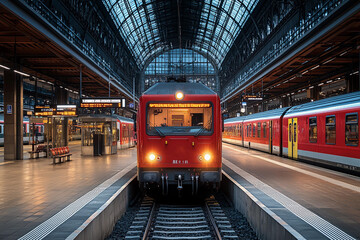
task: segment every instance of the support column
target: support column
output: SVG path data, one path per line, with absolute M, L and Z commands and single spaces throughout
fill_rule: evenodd
M 56 99 L 57 105 L 62 104 L 69 104 L 69 96 L 68 91 L 67 91 L 63 88 L 57 87 L 56 90 Z
M 5 70 L 4 73 L 4 139 L 4 160 L 23 160 L 23 81 L 22 77 L 11 70 Z

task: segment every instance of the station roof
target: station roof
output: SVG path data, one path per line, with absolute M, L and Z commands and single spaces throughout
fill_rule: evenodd
M 159 95 L 174 94 L 178 91 L 182 91 L 185 94 L 198 94 L 202 95 L 206 94 L 215 95 L 216 93 L 201 83 L 177 82 L 162 82 L 156 84 L 143 93 L 145 94 L 143 95 Z
M 257 5 L 258 0 L 236 0 L 232 1 L 214 0 L 195 1 L 183 0 L 102 0 L 105 6 L 136 60 L 140 68 L 144 67 L 154 58 L 161 53 L 167 50 L 179 48 L 185 48 L 194 50 L 205 56 L 219 68 L 224 59 L 251 13 Z

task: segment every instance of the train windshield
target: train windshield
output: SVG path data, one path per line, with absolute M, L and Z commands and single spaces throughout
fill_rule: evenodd
M 190 135 L 194 136 L 205 135 L 211 135 L 213 132 L 213 109 L 212 104 L 208 103 L 149 103 L 147 107 L 147 135 L 158 135 L 162 136 L 173 135 Z

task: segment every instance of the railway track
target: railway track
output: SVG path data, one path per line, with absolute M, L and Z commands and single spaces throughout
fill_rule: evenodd
M 185 239 L 238 239 L 235 231 L 233 230 L 229 221 L 225 215 L 218 202 L 212 197 L 205 199 L 204 204 L 192 205 L 183 205 L 159 204 L 149 197 L 145 197 L 125 238 L 126 239 L 149 239 L 153 240 L 158 239 L 176 240 Z

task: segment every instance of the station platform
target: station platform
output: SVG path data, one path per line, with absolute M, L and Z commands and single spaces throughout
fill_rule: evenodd
M 298 239 L 360 239 L 360 178 L 355 176 L 337 172 L 261 152 L 223 143 L 223 173 L 234 182 L 256 202 L 269 213 L 290 232 Z
M 27 160 L 0 162 L 0 239 L 64 239 L 71 236 L 84 226 L 83 224 L 92 216 L 118 191 L 136 177 L 136 147 L 124 150 L 118 150 L 117 154 L 93 157 L 81 156 L 81 149 L 80 142 L 70 144 L 71 161 L 54 165 L 51 158 L 42 158 Z

